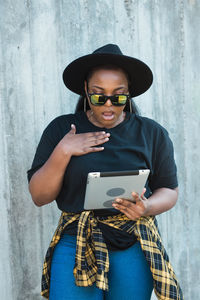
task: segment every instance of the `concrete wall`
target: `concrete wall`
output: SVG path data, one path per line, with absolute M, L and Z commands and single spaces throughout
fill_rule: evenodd
M 1 17 L 0 22 L 0 119 L 0 249 L 0 287 L 2 300 L 39 300 L 41 269 L 44 255 L 57 223 L 59 213 L 54 203 L 46 207 L 38 208 L 33 205 L 27 188 L 26 171 L 30 166 L 40 136 L 45 126 L 56 116 L 73 111 L 77 96 L 66 90 L 61 77 L 64 67 L 72 60 L 110 42 L 119 44 L 124 53 L 142 59 L 152 68 L 154 75 L 154 84 L 150 90 L 136 100 L 142 114 L 155 119 L 167 128 L 174 143 L 180 186 L 179 201 L 175 208 L 159 217 L 160 227 L 165 244 L 187 300 L 200 299 L 200 248 L 200 207 L 199 203 L 200 153 L 199 139 L 200 117 L 200 75 L 200 41 L 199 37 L 200 19 L 200 0 L 100 0 L 45 0 L 39 1 L 23 0 L 0 0 Z

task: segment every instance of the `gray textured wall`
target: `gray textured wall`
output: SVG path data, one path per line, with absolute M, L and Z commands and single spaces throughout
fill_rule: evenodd
M 65 89 L 61 76 L 63 69 L 72 59 L 85 54 L 109 42 L 118 43 L 124 53 L 140 58 L 150 65 L 154 73 L 154 84 L 148 92 L 136 99 L 142 114 L 153 118 L 167 128 L 174 143 L 180 186 L 179 202 L 174 209 L 160 216 L 159 221 L 164 242 L 185 294 L 185 300 L 200 300 L 200 233 L 200 211 L 198 190 L 200 174 L 199 168 L 200 154 L 199 138 L 200 114 L 200 78 L 199 74 L 200 66 L 200 0 L 194 0 L 103 0 L 99 1 L 91 0 L 31 0 L 0 0 L 0 42 L 1 46 L 0 53 L 0 167 L 0 294 L 1 300 L 28 300 L 39 299 L 41 269 L 44 255 L 57 223 L 59 213 L 54 203 L 46 207 L 38 208 L 33 205 L 27 188 L 26 171 L 30 166 L 39 139 L 43 129 L 57 115 L 73 112 L 76 96 Z

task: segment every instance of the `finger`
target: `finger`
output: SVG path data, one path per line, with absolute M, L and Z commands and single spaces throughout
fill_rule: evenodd
M 76 126 L 73 124 L 71 124 L 71 127 L 70 134 L 74 134 L 72 135 L 76 134 Z
M 101 138 L 97 138 L 90 140 L 90 146 L 100 145 L 101 144 L 109 141 L 109 137 L 105 137 Z
M 131 201 L 123 199 L 117 198 L 114 203 L 115 205 L 116 203 L 117 207 L 122 209 L 126 211 L 130 211 L 128 212 L 133 213 L 137 215 L 138 215 L 139 212 L 140 214 L 140 208 L 138 208 L 138 201 L 135 203 Z
M 144 188 L 142 193 L 141 196 L 142 199 L 145 198 L 144 195 L 146 191 L 146 188 Z
M 133 211 L 126 207 L 124 207 L 115 203 L 113 203 L 113 207 L 126 215 L 129 219 L 134 220 L 138 219 L 139 218 L 137 214 Z
M 130 207 L 134 205 L 134 203 L 128 200 L 120 198 L 116 198 L 115 200 L 117 204 L 121 205 L 125 207 Z
M 119 205 L 117 205 L 118 209 L 122 212 L 125 213 L 125 214 L 133 219 L 133 218 L 135 219 L 140 217 L 140 214 L 136 211 L 135 211 L 133 207 L 127 207 Z
M 135 213 L 135 204 L 133 202 L 122 199 L 116 199 L 114 203 L 113 202 L 113 206 L 121 211 L 125 212 L 126 211 L 130 213 Z
M 102 144 L 109 141 L 109 138 L 107 134 L 105 134 L 101 135 L 97 136 L 99 137 L 95 136 L 91 136 L 87 138 L 84 139 L 86 145 L 90 146 L 90 147 Z
M 88 138 L 96 138 L 94 137 L 98 138 L 100 136 L 107 136 L 107 133 L 104 131 L 100 131 L 96 132 L 88 132 L 83 134 Z
M 104 150 L 104 147 L 88 147 L 90 148 L 85 148 L 84 151 L 85 154 L 93 152 L 99 152 Z
M 110 137 L 110 133 L 106 133 L 105 131 L 100 131 L 98 132 L 92 132 L 92 136 L 97 137 L 100 135 L 104 135 L 108 137 Z
M 133 220 L 137 220 L 139 217 L 136 215 L 132 213 L 127 212 L 129 211 L 123 211 L 125 212 L 121 211 L 123 213 L 130 219 Z
M 132 192 L 132 196 L 135 202 L 140 201 L 141 200 L 139 194 L 135 192 Z
M 92 141 L 101 140 L 107 138 L 111 137 L 110 136 L 110 134 L 108 133 L 102 132 L 104 133 L 100 133 L 91 135 L 90 134 L 88 138 Z

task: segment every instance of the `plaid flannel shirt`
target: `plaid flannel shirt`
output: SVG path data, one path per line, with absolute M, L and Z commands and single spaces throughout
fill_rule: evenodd
M 129 219 L 123 214 L 105 217 L 94 217 L 93 211 L 85 211 L 80 214 L 62 212 L 58 225 L 46 254 L 45 260 L 43 265 L 42 284 L 42 288 L 41 295 L 46 298 L 49 299 L 50 276 L 51 260 L 54 249 L 56 245 L 59 241 L 64 229 L 71 223 L 78 219 L 77 245 L 74 270 L 74 274 L 76 285 L 81 286 L 90 286 L 95 282 L 97 287 L 104 290 L 108 290 L 108 283 L 107 274 L 109 270 L 109 261 L 108 250 L 101 231 L 98 226 L 98 221 L 113 227 L 130 233 L 134 232 L 140 243 L 146 259 L 149 264 L 152 273 L 154 284 L 154 290 L 159 300 L 169 300 L 174 299 L 179 300 L 183 300 L 183 295 L 165 249 L 163 247 L 157 224 L 155 217 L 141 217 L 138 221 L 133 221 Z

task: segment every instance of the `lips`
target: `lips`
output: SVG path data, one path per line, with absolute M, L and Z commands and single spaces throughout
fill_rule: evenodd
M 114 113 L 111 111 L 106 111 L 102 113 L 103 119 L 106 120 L 112 120 L 114 117 Z

